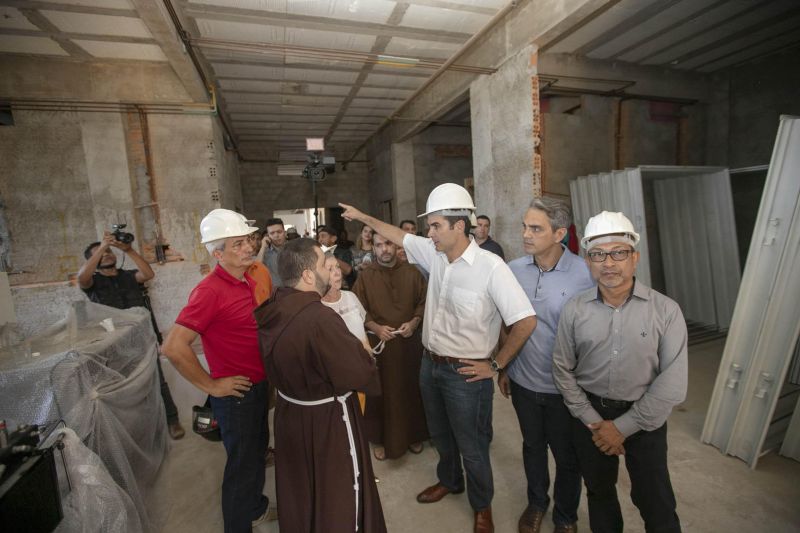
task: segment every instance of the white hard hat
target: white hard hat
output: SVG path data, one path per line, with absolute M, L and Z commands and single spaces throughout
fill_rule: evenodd
M 444 183 L 433 189 L 429 195 L 426 204 L 426 212 L 417 216 L 418 218 L 441 212 L 442 216 L 460 216 L 464 215 L 469 216 L 472 225 L 478 225 L 474 212 L 476 208 L 468 191 L 463 187 L 453 183 Z
M 237 212 L 225 209 L 214 209 L 203 218 L 200 225 L 201 243 L 204 244 L 221 239 L 249 235 L 259 229 L 250 225 L 254 221 L 246 219 L 244 216 Z
M 602 212 L 590 218 L 587 223 L 581 243 L 582 248 L 588 249 L 590 242 L 600 237 L 612 235 L 618 235 L 635 247 L 638 243 L 640 238 L 639 234 L 635 232 L 633 225 L 629 219 L 621 212 L 616 212 L 602 211 Z

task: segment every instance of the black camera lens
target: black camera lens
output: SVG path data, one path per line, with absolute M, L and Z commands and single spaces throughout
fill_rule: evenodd
M 126 244 L 131 244 L 134 240 L 134 235 L 130 233 L 118 230 L 113 233 L 114 237 L 117 241 Z

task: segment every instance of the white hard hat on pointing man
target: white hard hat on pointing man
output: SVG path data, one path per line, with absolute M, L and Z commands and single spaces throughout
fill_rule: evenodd
M 468 216 L 473 227 L 477 225 L 477 220 L 474 213 L 476 208 L 472 199 L 469 193 L 465 188 L 453 183 L 445 183 L 433 189 L 428 197 L 426 204 L 426 212 L 418 215 L 418 219 L 429 215 L 454 216 Z

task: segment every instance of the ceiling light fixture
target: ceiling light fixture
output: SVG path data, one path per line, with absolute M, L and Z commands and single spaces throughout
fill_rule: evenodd
M 416 66 L 420 63 L 420 60 L 416 58 L 401 57 L 388 55 L 379 54 L 377 57 L 377 64 L 397 67 L 406 68 L 412 68 Z

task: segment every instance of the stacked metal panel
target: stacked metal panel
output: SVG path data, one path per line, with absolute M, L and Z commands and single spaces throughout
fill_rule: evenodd
M 667 294 L 680 303 L 686 317 L 695 322 L 724 329 L 729 327 L 740 282 L 739 259 L 729 174 L 725 169 L 682 177 L 656 179 L 653 184 L 658 216 L 658 225 Z
M 761 454 L 800 333 L 800 278 L 797 274 L 800 264 L 800 181 L 796 178 L 800 170 L 800 118 L 783 116 L 781 121 L 730 329 L 701 439 L 727 453 L 743 459 L 754 468 Z M 783 441 L 782 454 L 800 460 L 800 415 L 796 406 Z
M 577 232 L 581 236 L 588 218 L 603 210 L 624 212 L 630 219 L 641 236 L 639 247 L 640 258 L 636 278 L 646 285 L 651 285 L 651 252 L 647 226 L 657 226 L 660 251 L 659 257 L 663 266 L 667 294 L 680 304 L 687 320 L 722 329 L 729 327 L 740 279 L 739 262 L 730 180 L 727 169 L 716 167 L 643 166 L 624 170 L 579 177 L 570 184 Z M 648 212 L 645 206 L 644 183 L 652 181 L 656 210 Z

